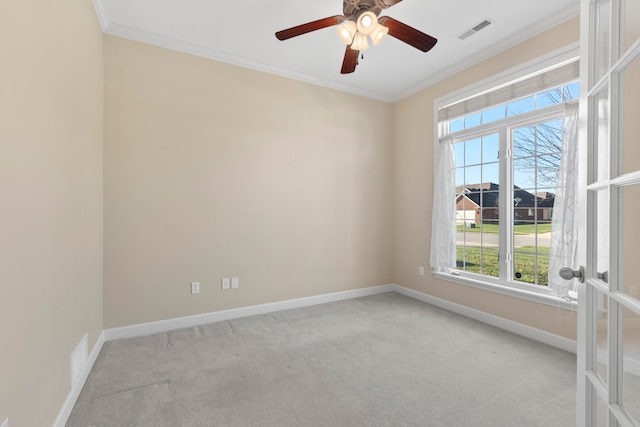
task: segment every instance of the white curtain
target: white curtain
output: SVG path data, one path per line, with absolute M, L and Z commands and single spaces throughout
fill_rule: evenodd
M 452 140 L 448 139 L 437 143 L 434 162 L 434 192 L 432 216 L 432 225 L 431 244 L 430 265 L 433 272 L 446 272 L 455 267 L 456 257 L 456 215 L 455 188 L 455 155 Z
M 564 123 L 561 161 L 558 176 L 558 181 L 553 209 L 548 277 L 548 286 L 564 297 L 572 287 L 572 281 L 562 279 L 559 275 L 559 270 L 564 267 L 577 268 L 576 262 L 578 239 L 576 203 L 578 195 L 578 103 L 566 105 L 566 113 Z

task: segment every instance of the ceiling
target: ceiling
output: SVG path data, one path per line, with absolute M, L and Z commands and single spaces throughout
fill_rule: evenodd
M 379 45 L 366 50 L 354 74 L 341 75 L 340 69 L 345 49 L 333 26 L 284 41 L 278 41 L 273 34 L 277 31 L 330 16 L 342 14 L 342 0 L 94 0 L 99 19 L 106 33 L 165 47 L 385 101 L 395 102 L 452 74 L 579 14 L 580 0 L 545 0 L 525 1 L 503 0 L 405 0 L 383 11 L 379 16 L 390 16 L 438 39 L 438 43 L 431 51 L 424 53 L 388 35 Z M 461 41 L 458 36 L 486 19 L 492 21 L 491 25 Z

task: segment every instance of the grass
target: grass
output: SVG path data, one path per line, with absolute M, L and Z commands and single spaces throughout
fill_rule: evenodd
M 537 228 L 537 234 L 551 232 L 551 223 L 539 223 L 537 224 L 522 224 L 514 225 L 514 235 L 521 235 L 536 234 L 536 226 Z M 463 225 L 457 225 L 457 231 L 460 232 L 465 231 L 469 233 L 480 233 L 480 232 L 492 234 L 499 234 L 499 224 L 482 224 L 477 226 L 474 228 L 468 228 Z
M 524 246 L 516 249 L 514 256 L 514 270 L 515 274 L 520 273 L 520 277 L 514 277 L 513 280 L 547 286 L 548 280 L 549 248 L 542 247 L 538 247 L 538 256 L 535 252 L 535 247 L 531 246 Z M 491 248 L 469 247 L 457 246 L 456 255 L 456 264 L 458 269 L 471 272 L 495 277 L 499 277 L 499 267 L 498 252 L 497 248 Z

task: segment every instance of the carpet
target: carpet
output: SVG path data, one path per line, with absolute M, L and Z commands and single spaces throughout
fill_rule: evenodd
M 395 293 L 372 296 L 215 323 L 142 337 L 106 342 L 68 420 L 67 427 L 120 426 L 491 426 L 575 426 L 575 396 L 576 368 L 575 355 Z

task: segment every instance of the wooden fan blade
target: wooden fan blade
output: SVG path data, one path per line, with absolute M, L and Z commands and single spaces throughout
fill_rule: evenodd
M 388 16 L 379 17 L 378 23 L 390 29 L 388 34 L 422 51 L 426 52 L 433 48 L 437 42 L 437 39 Z
M 347 45 L 345 53 L 341 70 L 341 74 L 347 74 L 352 73 L 355 71 L 357 64 L 357 59 L 360 51 L 351 49 L 349 45 L 348 47 Z
M 346 20 L 345 16 L 339 15 L 329 17 L 310 22 L 274 33 L 279 40 L 284 40 L 301 35 L 314 31 L 339 24 Z

